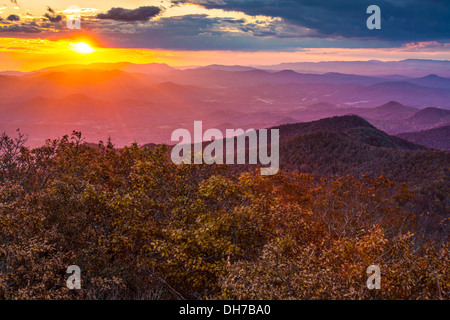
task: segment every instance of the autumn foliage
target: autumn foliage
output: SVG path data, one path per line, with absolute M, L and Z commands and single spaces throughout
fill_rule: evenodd
M 359 176 L 313 178 L 309 175 L 283 171 L 274 176 L 261 176 L 255 168 L 233 175 L 227 166 L 175 165 L 170 160 L 168 147 L 140 148 L 135 144 L 118 150 L 110 143 L 93 146 L 84 143 L 79 132 L 58 140 L 48 141 L 45 146 L 32 150 L 25 147 L 23 135 L 13 139 L 3 134 L 0 143 L 0 299 L 382 299 L 448 299 L 450 294 L 450 273 L 447 220 L 431 213 L 418 211 L 413 202 L 414 195 L 405 186 L 394 183 L 383 177 Z M 82 273 L 82 290 L 66 289 L 67 267 L 74 264 L 80 266 Z M 381 290 L 368 290 L 366 268 L 377 264 L 381 270 Z

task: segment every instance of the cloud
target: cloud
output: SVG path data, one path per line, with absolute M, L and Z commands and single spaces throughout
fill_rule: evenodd
M 441 45 L 439 42 L 435 41 L 430 41 L 426 42 L 417 42 L 407 43 L 402 46 L 402 48 L 407 49 L 420 49 L 425 48 L 440 47 Z
M 54 23 L 58 23 L 62 21 L 62 16 L 60 15 L 56 15 L 56 13 L 52 8 L 48 6 L 47 9 L 48 12 L 43 16 L 48 19 L 50 22 Z
M 406 43 L 401 46 L 398 50 L 398 51 L 409 52 L 434 52 L 439 51 L 437 52 L 448 51 L 450 48 L 450 43 L 440 43 L 436 41 L 428 41 L 426 42 L 416 42 Z
M 190 0 L 178 0 L 173 3 L 196 3 L 211 9 L 219 9 L 240 11 L 250 15 L 262 15 L 283 18 L 286 22 L 315 30 L 322 35 L 330 37 L 361 38 L 375 38 L 390 41 L 430 41 L 450 38 L 450 7 L 447 0 L 411 0 L 405 1 L 393 0 L 300 0 Z M 381 9 L 381 30 L 367 30 L 366 21 L 369 16 L 366 12 L 367 6 L 377 4 Z
M 13 15 L 9 15 L 7 18 L 8 21 L 20 21 L 20 17 L 17 15 L 11 14 Z
M 109 40 L 116 45 L 128 48 L 158 48 L 190 50 L 292 51 L 301 48 L 397 48 L 405 51 L 432 51 L 441 48 L 435 43 L 450 44 L 450 6 L 443 0 L 310 0 L 172 0 L 171 5 L 161 4 L 167 7 L 146 6 L 133 9 L 113 8 L 102 13 L 92 12 L 83 16 L 83 29 Z M 37 26 L 42 32 L 65 32 L 65 27 L 60 23 L 67 13 L 47 7 L 44 20 L 36 18 Z M 377 4 L 381 7 L 382 30 L 368 30 L 365 22 L 369 16 L 366 12 L 367 6 Z M 14 32 L 23 29 L 27 32 L 36 32 L 32 25 L 9 28 Z M 185 5 L 189 2 L 199 5 Z
M 293 33 L 306 35 L 308 31 L 301 28 L 296 28 L 285 30 L 280 25 L 269 23 L 270 27 L 265 27 L 266 21 L 260 25 L 256 23 L 249 23 L 244 20 L 235 21 L 228 18 L 214 17 L 203 14 L 166 17 L 151 21 L 145 24 L 119 24 L 114 21 L 87 21 L 83 26 L 88 30 L 101 34 L 102 38 L 120 47 L 127 48 L 159 48 L 179 50 L 208 50 L 277 51 L 282 50 L 291 51 L 296 50 L 303 45 L 318 45 L 318 40 L 307 38 L 300 40 L 290 34 Z
M 27 25 L 22 25 L 12 24 L 14 25 L 4 26 L 0 26 L 0 33 L 4 32 L 8 32 L 27 33 L 40 33 L 41 31 L 39 28 Z
M 161 12 L 160 8 L 153 6 L 146 6 L 144 7 L 140 7 L 136 9 L 112 8 L 106 13 L 102 13 L 97 15 L 97 19 L 104 19 L 120 21 L 132 22 L 143 21 L 147 21 L 151 18 L 157 15 Z
M 46 17 L 50 22 L 54 23 L 58 23 L 62 21 L 62 16 L 60 15 L 51 15 L 48 13 L 47 13 L 43 16 Z

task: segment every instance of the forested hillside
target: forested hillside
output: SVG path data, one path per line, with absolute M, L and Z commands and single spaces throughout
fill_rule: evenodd
M 450 291 L 448 243 L 448 219 L 428 211 L 419 211 L 412 192 L 406 187 L 377 174 L 383 172 L 381 162 L 375 160 L 372 167 L 363 165 L 351 176 L 316 177 L 285 168 L 275 176 L 262 176 L 253 168 L 234 176 L 228 166 L 174 165 L 170 160 L 168 147 L 139 148 L 136 144 L 118 150 L 109 142 L 93 146 L 84 143 L 79 132 L 58 140 L 48 141 L 45 146 L 32 150 L 24 146 L 24 137 L 1 136 L 0 146 L 0 299 L 262 299 L 432 299 L 447 298 Z M 345 150 L 354 160 L 354 168 L 360 159 L 376 152 L 370 144 L 353 151 L 354 144 L 340 133 L 318 132 L 292 138 L 289 150 L 282 146 L 281 153 L 298 158 L 289 160 L 290 165 L 300 164 L 302 157 L 308 166 L 314 166 L 305 156 L 315 157 L 316 166 L 303 171 L 320 172 L 327 160 L 330 173 L 352 173 L 337 156 Z M 65 286 L 66 268 L 74 263 L 82 268 L 82 290 L 69 291 Z M 373 264 L 380 265 L 383 289 L 370 291 L 366 287 L 367 267 Z M 398 154 L 398 160 L 382 148 L 378 152 L 392 161 L 392 169 L 403 158 L 408 158 L 405 153 Z M 439 155 L 429 153 L 429 171 L 437 170 Z M 426 151 L 417 151 L 407 163 Z M 370 175 L 361 175 L 365 168 Z M 308 144 L 303 140 L 315 138 Z
M 450 176 L 450 154 L 444 151 L 428 150 L 424 147 L 387 134 L 375 128 L 364 120 L 355 116 L 346 116 L 320 120 L 309 123 L 286 125 L 280 127 L 280 159 L 281 167 L 286 170 L 310 174 L 317 178 L 322 177 L 351 175 L 357 177 L 366 174 L 373 178 L 382 175 L 397 183 L 405 183 L 410 190 L 416 193 L 416 203 L 421 210 L 429 211 L 446 215 L 450 212 L 449 186 Z

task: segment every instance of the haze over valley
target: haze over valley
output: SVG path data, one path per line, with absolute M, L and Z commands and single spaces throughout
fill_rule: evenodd
M 38 146 L 49 138 L 56 138 L 73 131 L 81 131 L 89 142 L 105 141 L 109 136 L 118 147 L 136 141 L 141 144 L 150 143 L 174 143 L 170 141 L 172 131 L 177 128 L 190 128 L 195 120 L 202 120 L 205 127 L 224 129 L 231 128 L 266 128 L 289 123 L 307 122 L 334 116 L 357 115 L 366 119 L 378 128 L 389 134 L 398 134 L 438 128 L 450 124 L 450 78 L 434 74 L 417 77 L 394 75 L 377 76 L 330 72 L 324 73 L 301 73 L 290 70 L 274 70 L 287 65 L 274 66 L 258 69 L 251 67 L 216 65 L 183 69 L 174 68 L 164 64 L 99 63 L 87 65 L 63 65 L 26 73 L 3 72 L 0 76 L 0 113 L 0 126 L 10 134 L 19 129 L 30 136 L 28 143 L 32 146 Z M 340 63 L 353 71 L 362 62 Z M 411 61 L 399 61 L 396 65 L 405 68 L 410 67 Z M 414 66 L 427 65 L 431 62 L 416 60 Z M 388 71 L 381 68 L 369 71 L 377 74 Z M 331 65 L 329 63 L 316 63 L 315 68 Z M 450 65 L 450 62 L 441 61 L 439 65 Z

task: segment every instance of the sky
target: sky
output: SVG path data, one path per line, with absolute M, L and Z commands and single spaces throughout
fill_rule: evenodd
M 300 61 L 400 60 L 409 58 L 422 59 L 450 60 L 450 1 L 446 0 L 193 0 L 89 0 L 1 0 L 0 5 L 0 70 L 15 70 L 28 71 L 59 64 L 127 61 L 137 63 L 166 63 L 176 66 L 218 64 L 260 65 Z M 366 11 L 369 5 L 378 5 L 381 10 L 381 29 L 367 29 L 366 21 L 370 15 Z M 70 30 L 65 21 L 72 16 L 68 8 L 75 5 L 81 8 L 81 30 Z M 74 43 L 88 43 L 94 49 L 81 52 Z

